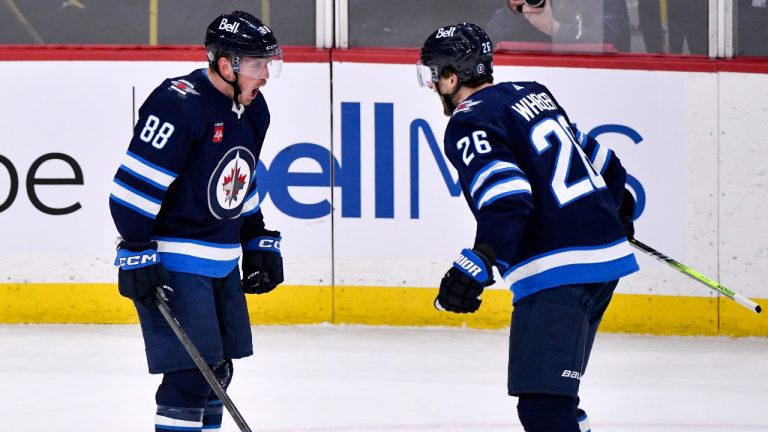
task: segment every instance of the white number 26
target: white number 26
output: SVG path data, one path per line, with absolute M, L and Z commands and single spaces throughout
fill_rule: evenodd
M 474 157 L 474 151 L 481 154 L 491 152 L 491 146 L 487 138 L 486 132 L 479 130 L 471 134 L 472 140 L 469 135 L 459 140 L 456 145 L 458 150 L 462 152 L 462 161 L 468 166 Z M 473 142 L 475 146 L 470 146 L 471 142 Z

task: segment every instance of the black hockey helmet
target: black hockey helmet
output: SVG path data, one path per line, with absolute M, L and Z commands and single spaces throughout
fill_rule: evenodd
M 243 57 L 274 58 L 282 61 L 282 52 L 272 30 L 256 17 L 246 12 L 240 11 L 235 11 L 218 17 L 207 27 L 205 42 L 209 63 L 214 66 L 221 56 L 228 55 L 232 61 L 234 70 L 238 73 L 238 66 Z
M 460 23 L 455 25 L 442 27 L 433 32 L 426 40 L 421 50 L 418 71 L 419 84 L 423 87 L 434 85 L 445 68 L 450 66 L 457 72 L 459 85 L 471 79 L 492 75 L 493 69 L 493 44 L 487 33 L 480 27 L 471 23 Z

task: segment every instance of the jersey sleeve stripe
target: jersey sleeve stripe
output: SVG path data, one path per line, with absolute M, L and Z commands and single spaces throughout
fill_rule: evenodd
M 241 212 L 244 216 L 248 216 L 254 213 L 260 209 L 260 202 L 259 198 L 258 189 L 254 188 L 253 192 L 247 197 Z
M 124 164 L 120 166 L 120 170 L 124 171 L 132 176 L 145 182 L 162 191 L 167 191 L 168 186 L 159 183 L 135 171 L 129 167 Z
M 145 179 L 149 182 L 158 185 L 161 189 L 166 190 L 175 179 L 177 174 L 159 167 L 128 151 L 121 166 L 126 168 L 136 174 L 140 177 Z
M 482 187 L 483 183 L 491 176 L 500 172 L 512 170 L 516 170 L 522 172 L 518 166 L 510 162 L 497 161 L 493 161 L 480 170 L 470 184 L 470 195 L 474 195 L 477 190 Z
M 129 207 L 136 209 L 137 208 L 151 215 L 153 219 L 159 212 L 162 202 L 131 188 L 120 181 L 114 180 L 111 195 L 119 200 L 119 202 L 129 204 Z
M 587 142 L 588 144 L 587 135 L 580 131 L 578 131 L 577 139 L 579 143 L 579 144 L 583 149 L 586 148 Z
M 479 211 L 483 207 L 503 197 L 515 194 L 523 193 L 532 194 L 530 183 L 525 179 L 521 177 L 514 177 L 512 178 L 504 179 L 492 185 L 480 196 L 476 202 L 476 207 Z
M 138 213 L 151 219 L 155 219 L 156 215 L 148 212 L 125 201 L 117 197 L 113 194 L 110 194 L 110 199 L 118 203 L 123 206 L 128 208 Z
M 591 161 L 596 170 L 602 174 L 607 166 L 610 155 L 610 150 L 608 147 L 597 144 L 595 148 L 594 152 L 591 158 Z

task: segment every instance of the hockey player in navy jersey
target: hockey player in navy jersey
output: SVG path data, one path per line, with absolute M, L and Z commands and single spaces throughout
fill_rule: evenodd
M 633 197 L 625 191 L 626 172 L 614 153 L 577 129 L 549 90 L 538 82 L 493 82 L 493 44 L 484 30 L 474 24 L 462 23 L 437 29 L 423 44 L 417 69 L 420 85 L 435 90 L 449 119 L 444 138 L 444 153 L 458 172 L 462 192 L 477 222 L 474 246 L 463 250 L 441 281 L 435 307 L 449 312 L 470 313 L 479 309 L 484 288 L 494 283 L 492 266 L 496 268 L 514 294 L 509 351 L 508 394 L 518 397 L 518 417 L 527 432 L 575 432 L 589 430 L 587 416 L 579 407 L 578 390 L 599 324 L 619 279 L 639 269 L 626 237 L 632 235 Z
M 182 430 L 187 431 L 218 430 L 222 420 L 222 405 L 154 304 L 155 287 L 170 286 L 170 307 L 225 389 L 234 374 L 232 360 L 252 355 L 252 340 L 245 293 L 267 293 L 283 281 L 283 266 L 280 251 L 281 233 L 266 229 L 260 206 L 255 174 L 258 160 L 271 117 L 260 88 L 279 76 L 283 54 L 271 29 L 249 13 L 238 11 L 217 17 L 207 28 L 205 40 L 209 66 L 184 76 L 165 80 L 151 93 L 139 110 L 139 118 L 125 157 L 114 178 L 110 202 L 112 216 L 120 236 L 116 261 L 120 294 L 133 299 L 139 315 L 150 373 L 164 375 L 156 394 L 155 431 Z M 242 252 L 242 279 L 237 265 Z

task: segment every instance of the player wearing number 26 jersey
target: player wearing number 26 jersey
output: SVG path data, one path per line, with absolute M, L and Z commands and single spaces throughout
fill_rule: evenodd
M 444 152 L 458 172 L 463 194 L 477 221 L 476 244 L 489 244 L 496 252 L 496 266 L 518 300 L 537 291 L 566 284 L 611 281 L 635 271 L 638 267 L 617 214 L 617 204 L 623 196 L 626 172 L 613 152 L 601 146 L 592 138 L 578 131 L 547 88 L 535 82 L 506 82 L 483 88 L 459 104 L 454 111 L 445 133 Z
M 576 128 L 550 91 L 538 82 L 508 82 L 493 84 L 493 43 L 483 29 L 469 22 L 438 28 L 423 44 L 417 69 L 420 86 L 431 88 L 441 100 L 444 114 L 451 116 L 444 136 L 444 153 L 458 173 L 461 190 L 477 222 L 474 246 L 464 249 L 441 280 L 435 308 L 456 313 L 473 313 L 481 306 L 483 289 L 493 283 L 494 265 L 514 294 L 509 346 L 508 393 L 518 397 L 517 414 L 526 432 L 570 432 L 591 430 L 585 412 L 579 408 L 579 388 L 600 322 L 620 278 L 639 269 L 627 239 L 633 235 L 632 219 L 634 200 L 625 190 L 626 172 L 616 155 Z

